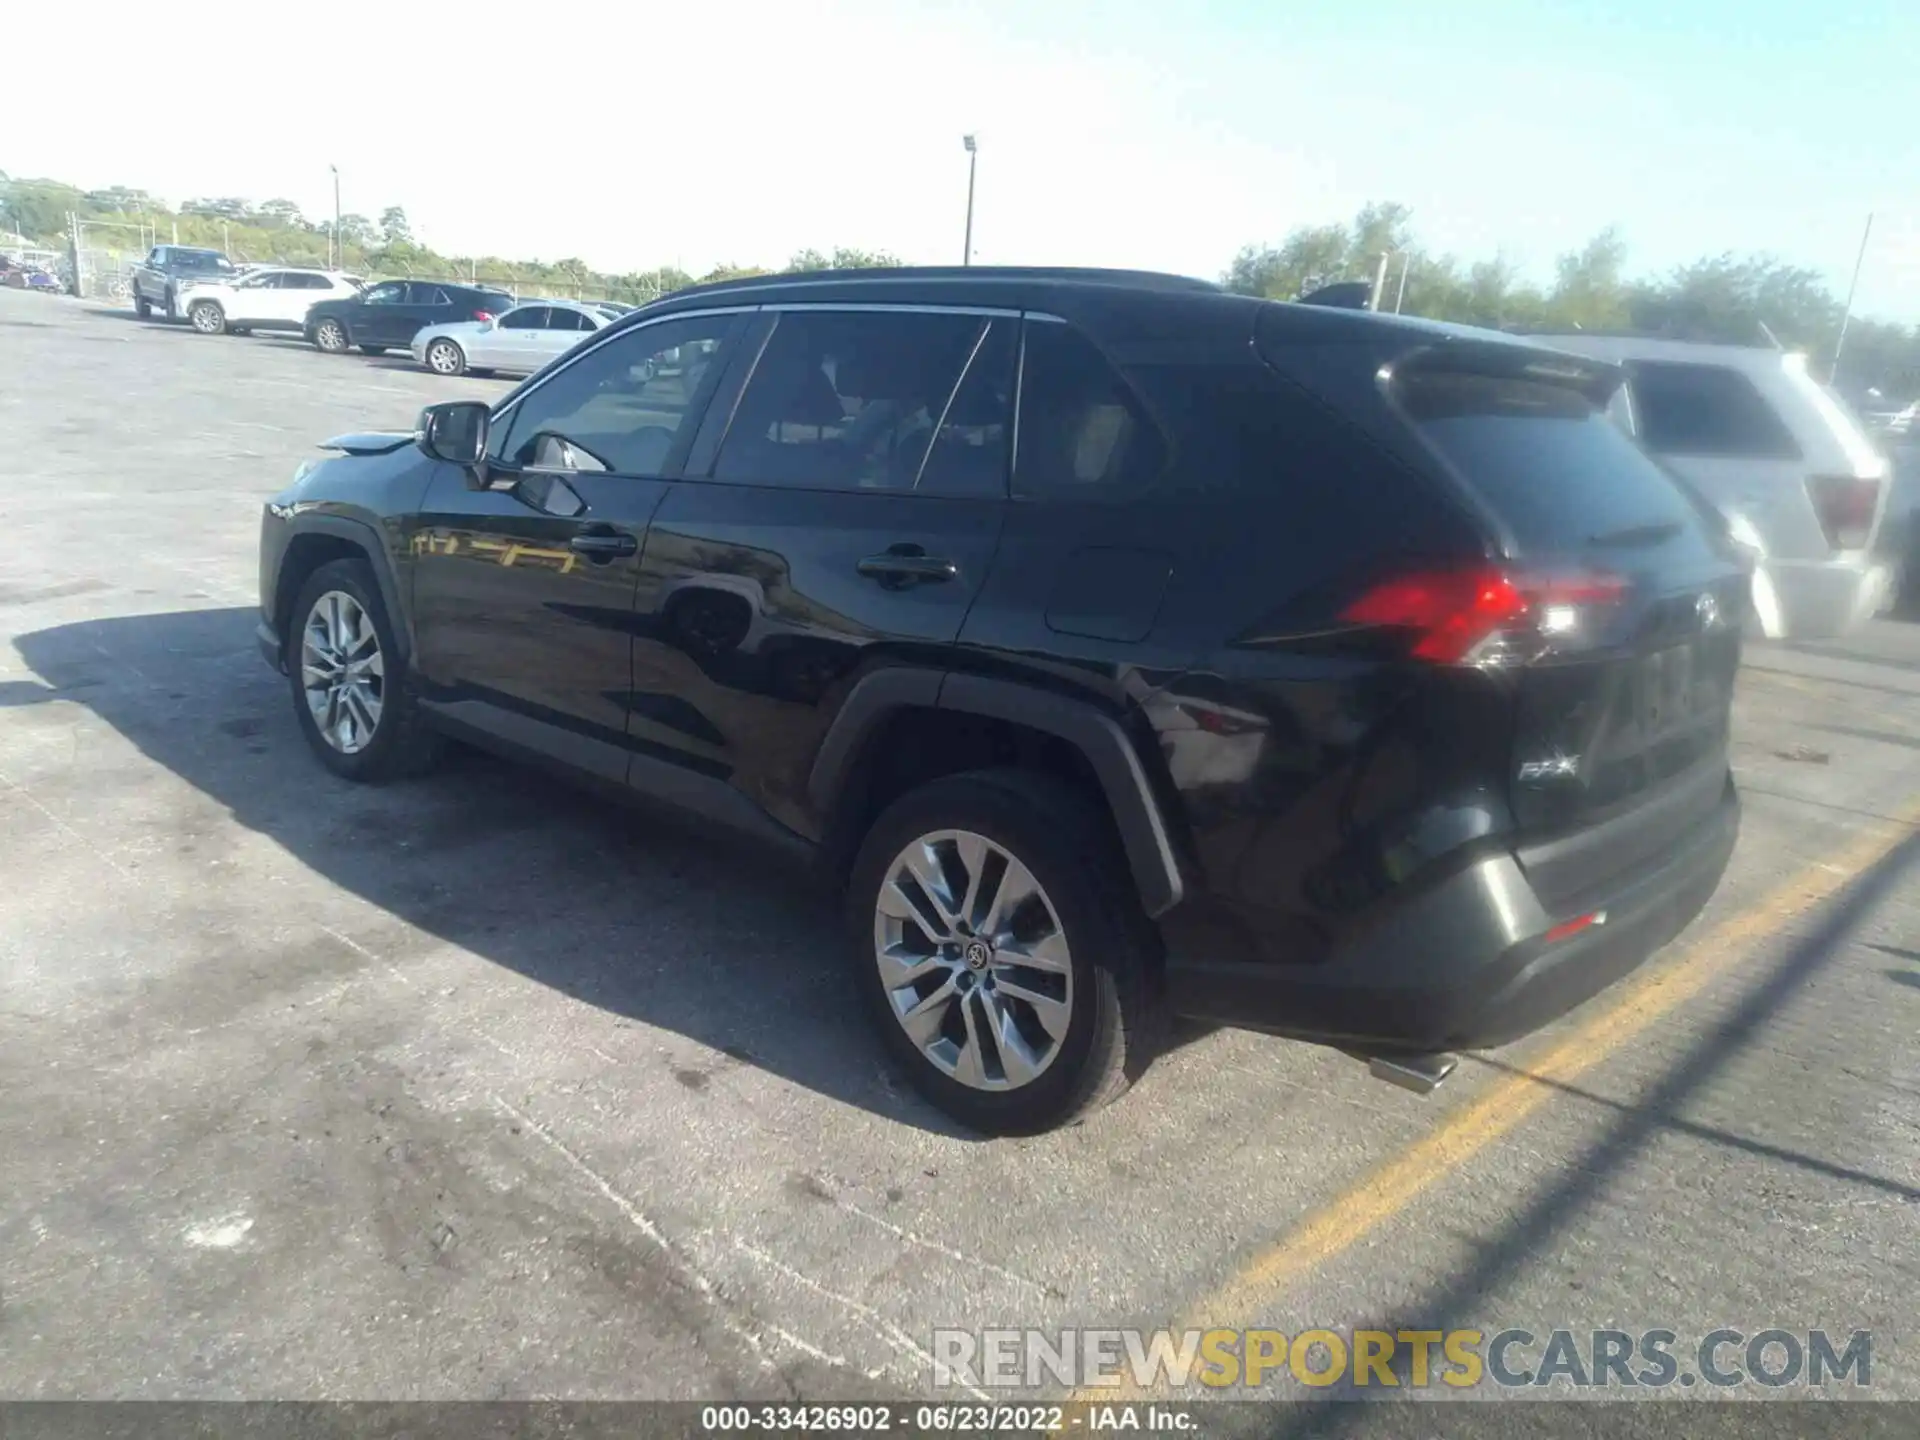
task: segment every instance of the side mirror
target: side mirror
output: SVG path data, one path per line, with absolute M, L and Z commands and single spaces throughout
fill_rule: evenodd
M 489 407 L 480 401 L 454 401 L 427 406 L 421 413 L 418 428 L 418 442 L 422 450 L 432 458 L 468 467 L 480 465 L 486 453 L 490 419 Z

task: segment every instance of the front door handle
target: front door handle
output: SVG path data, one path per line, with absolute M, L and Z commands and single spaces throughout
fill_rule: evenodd
M 637 553 L 638 543 L 635 537 L 629 533 L 614 530 L 610 528 L 584 531 L 573 536 L 568 542 L 570 551 L 603 562 L 616 557 L 630 556 Z
M 867 557 L 859 561 L 856 568 L 861 576 L 877 580 L 884 588 L 897 589 L 919 584 L 943 582 L 958 578 L 959 568 L 952 560 L 927 555 L 918 545 L 898 545 L 881 554 Z

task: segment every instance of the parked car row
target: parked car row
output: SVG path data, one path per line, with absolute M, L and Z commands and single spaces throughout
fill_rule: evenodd
M 495 287 L 446 281 L 392 280 L 372 284 L 342 271 L 290 266 L 238 266 L 213 249 L 158 245 L 132 277 L 131 292 L 137 314 L 186 321 L 199 333 L 244 335 L 257 330 L 298 333 L 323 352 L 339 354 L 356 348 L 371 356 L 406 348 L 421 365 L 439 374 L 531 374 L 633 307 L 610 303 L 542 299 L 522 301 Z

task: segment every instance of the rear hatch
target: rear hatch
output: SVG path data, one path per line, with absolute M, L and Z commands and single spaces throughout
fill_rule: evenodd
M 1515 724 L 1507 789 L 1519 833 L 1518 856 L 1548 906 L 1569 905 L 1671 849 L 1722 803 L 1727 783 L 1730 712 L 1749 577 L 1703 502 L 1679 488 L 1607 415 L 1619 375 L 1614 368 L 1521 346 L 1469 342 L 1435 345 L 1403 357 L 1389 370 L 1388 399 L 1495 535 L 1499 554 L 1466 580 L 1472 600 L 1441 607 L 1453 625 L 1450 639 L 1426 642 L 1428 657 L 1497 671 L 1514 690 Z M 1357 607 L 1353 619 L 1421 624 L 1432 619 L 1431 598 L 1375 592 Z M 1440 577 L 1430 583 L 1459 588 L 1460 577 Z

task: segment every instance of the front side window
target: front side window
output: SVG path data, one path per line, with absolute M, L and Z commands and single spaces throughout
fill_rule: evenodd
M 990 322 L 970 313 L 791 311 L 780 314 L 745 390 L 716 461 L 714 479 L 733 483 L 827 489 L 913 490 L 936 431 L 968 363 L 981 343 Z
M 1090 341 L 1066 324 L 1033 320 L 1027 324 L 1021 379 L 1019 436 L 1014 478 L 1016 493 L 1030 497 L 1095 497 L 1132 491 L 1153 481 L 1165 463 L 1165 444 L 1124 381 Z
M 720 368 L 738 317 L 725 315 L 668 320 L 630 332 L 591 351 L 531 390 L 493 428 L 500 438 L 496 456 L 506 464 L 539 469 L 557 468 L 647 476 L 660 475 L 677 446 L 689 440 Z
M 395 305 L 404 302 L 406 288 L 403 282 L 387 282 L 373 287 L 364 293 L 362 298 L 367 305 Z
M 1726 366 L 1667 362 L 1633 362 L 1629 367 L 1640 437 L 1655 454 L 1741 458 L 1798 459 L 1801 451 L 1789 430 L 1747 376 Z

